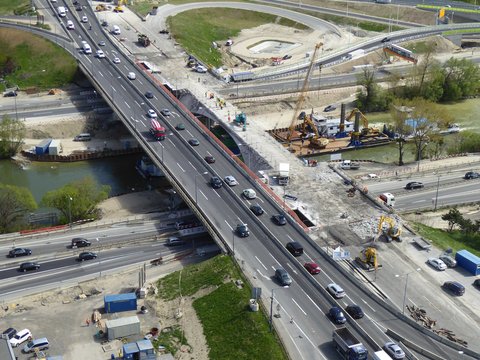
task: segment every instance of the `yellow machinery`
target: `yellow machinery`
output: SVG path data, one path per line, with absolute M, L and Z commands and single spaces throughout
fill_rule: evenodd
M 102 4 L 100 4 L 96 6 L 96 10 L 97 12 L 106 11 L 107 9 L 106 5 Z
M 378 227 L 379 235 L 380 236 L 384 236 L 387 242 L 391 242 L 392 240 L 401 241 L 400 234 L 401 236 L 401 228 L 396 224 L 395 220 L 390 217 L 382 215 L 380 218 Z
M 124 12 L 123 5 L 125 5 L 127 2 L 127 0 L 117 0 L 116 3 L 116 7 L 112 10 L 115 12 Z
M 312 71 L 315 64 L 316 55 L 319 48 L 324 44 L 320 42 L 316 44 L 316 45 L 313 53 L 311 59 L 303 85 L 297 102 L 294 111 L 292 120 L 287 134 L 286 141 L 290 142 L 294 133 L 296 125 L 300 111 L 304 104 L 310 76 Z M 311 128 L 311 132 L 314 132 L 314 137 L 309 140 L 312 147 L 326 147 L 325 140 L 327 139 L 322 139 L 319 135 L 317 128 L 309 116 L 305 116 L 303 120 L 302 129 L 302 138 L 308 133 L 307 128 Z M 320 72 L 321 70 L 321 63 L 320 65 Z
M 358 264 L 362 266 L 365 270 L 370 271 L 377 270 L 377 269 L 382 266 L 378 264 L 376 249 L 372 247 L 368 247 L 366 248 L 360 252 L 359 256 L 355 259 Z
M 355 108 L 351 112 L 346 118 L 346 121 L 350 121 L 355 116 L 354 130 L 351 136 L 351 143 L 355 144 L 359 142 L 361 137 L 366 137 L 377 136 L 380 134 L 380 130 L 375 127 L 369 127 L 368 121 L 365 116 L 359 109 Z M 361 131 L 359 128 L 359 123 L 357 123 L 357 117 L 359 117 L 359 121 L 362 121 L 362 127 Z

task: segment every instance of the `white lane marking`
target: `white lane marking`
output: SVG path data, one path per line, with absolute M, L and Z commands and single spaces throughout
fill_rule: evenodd
M 269 276 L 265 275 L 263 275 L 261 271 L 257 269 L 257 270 L 261 277 L 262 277 L 268 280 L 272 280 L 271 279 Z
M 172 139 L 167 138 L 167 139 L 171 144 L 172 145 L 175 147 L 176 147 L 175 144 L 170 140 Z
M 294 241 L 294 239 L 290 237 L 292 236 L 288 235 L 286 236 L 292 241 Z
M 304 296 L 306 296 L 317 309 L 319 312 L 323 312 L 322 311 L 319 307 L 307 293 L 302 289 L 303 294 L 304 292 Z
M 138 81 L 138 82 L 143 85 L 143 84 L 140 80 L 139 78 Z
M 99 71 L 98 73 L 103 77 L 105 76 Z
M 129 70 L 127 66 L 125 65 L 123 65 L 126 70 L 128 71 Z
M 91 64 L 92 62 L 88 56 L 86 58 Z
M 143 114 L 142 117 L 144 120 L 147 120 L 145 116 Z
M 194 137 L 192 133 L 187 129 L 186 132 L 192 137 Z
M 411 300 L 413 299 L 408 298 L 409 301 L 416 307 L 418 306 Z
M 216 191 L 214 191 L 215 194 L 220 198 L 221 198 L 220 194 Z
M 108 69 L 107 71 L 112 78 L 113 76 L 113 75 Z
M 314 258 L 311 258 L 304 250 L 304 253 L 303 253 L 309 260 L 309 262 L 316 262 L 312 259 Z
M 414 203 L 419 203 L 427 201 L 424 199 L 422 200 L 413 201 L 410 203 L 416 204 Z
M 135 104 L 136 102 L 137 106 L 141 108 L 141 106 L 135 99 Z
M 429 302 L 431 306 L 435 308 L 436 310 L 440 312 L 440 309 L 435 306 L 427 297 L 423 295 L 424 298 Z
M 307 314 L 294 299 L 295 298 L 291 298 L 291 299 L 298 308 L 302 311 L 305 316 L 307 316 Z
M 116 90 L 112 85 L 111 89 L 112 87 L 113 91 L 117 92 L 116 91 Z
M 265 270 L 269 270 L 267 268 L 260 260 L 256 255 L 255 257 L 257 260 L 262 266 Z
M 194 170 L 196 170 L 195 166 L 189 161 L 188 162 Z
M 264 203 L 264 202 L 261 198 L 257 198 L 260 202 Z
M 228 220 L 224 220 L 228 227 L 233 231 L 233 227 L 226 221 Z
M 181 167 L 179 163 L 177 161 L 177 166 L 183 171 L 181 172 L 185 172 L 185 170 Z
M 290 263 L 287 263 L 287 266 L 291 269 L 293 273 L 297 274 L 297 272 L 292 266 Z
M 276 259 L 270 252 L 269 254 L 274 260 L 279 266 L 280 264 Z M 272 267 L 275 271 L 275 267 L 274 269 L 272 265 Z
M 121 84 L 122 85 L 120 85 L 125 92 L 127 91 L 125 87 Z
M 363 299 L 360 300 L 366 305 L 374 312 L 376 312 L 374 308 L 373 308 Z
M 206 200 L 208 200 L 207 196 L 203 193 L 201 189 L 197 190 L 204 196 Z
M 126 106 L 130 109 L 131 108 L 129 104 L 126 102 L 125 101 Z

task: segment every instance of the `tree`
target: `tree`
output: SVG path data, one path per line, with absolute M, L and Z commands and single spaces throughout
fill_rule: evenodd
M 4 116 L 0 123 L 0 158 L 7 158 L 12 156 L 16 154 L 21 147 L 26 133 L 26 129 L 24 124 L 21 120 L 12 119 L 8 116 Z
M 454 226 L 461 224 L 463 220 L 463 217 L 458 209 L 455 207 L 441 217 L 443 221 L 448 221 L 448 231 L 450 232 L 453 230 Z
M 393 95 L 376 84 L 375 79 L 375 73 L 372 69 L 365 68 L 363 72 L 360 76 L 358 80 L 358 84 L 363 86 L 363 89 L 359 90 L 357 94 L 356 106 L 361 110 L 365 112 L 383 111 L 387 109 L 389 105 L 393 98 Z
M 467 96 L 479 94 L 480 86 L 480 70 L 477 65 L 470 60 L 466 59 L 462 59 L 450 58 L 444 65 L 444 92 L 441 101 L 453 101 L 458 100 Z
M 403 101 L 397 98 L 391 106 L 391 116 L 393 120 L 392 128 L 395 135 L 395 141 L 397 145 L 399 157 L 398 160 L 398 165 L 400 166 L 404 165 L 403 159 L 404 155 L 406 140 L 407 136 L 412 133 L 413 129 L 406 121 L 409 117 L 408 108 L 406 108 Z
M 31 193 L 27 188 L 10 185 L 0 184 L 0 233 L 6 233 L 15 230 L 18 226 L 20 219 L 27 213 L 37 208 L 37 205 Z
M 70 215 L 72 221 L 98 217 L 96 206 L 102 201 L 108 198 L 110 188 L 107 184 L 99 186 L 90 176 L 83 179 L 70 183 L 59 189 L 47 192 L 42 199 L 41 204 L 45 206 L 56 208 L 62 213 L 64 223 L 70 222 Z

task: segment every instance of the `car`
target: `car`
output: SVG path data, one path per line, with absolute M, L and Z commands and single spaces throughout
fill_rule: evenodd
M 364 313 L 360 306 L 359 306 L 355 304 L 351 304 L 353 305 L 348 305 L 345 309 L 346 312 L 355 319 L 359 319 L 364 317 Z
M 201 73 L 205 73 L 207 72 L 207 68 L 203 66 L 199 65 L 195 68 L 195 69 L 196 72 Z
M 424 187 L 424 184 L 420 182 L 410 182 L 406 184 L 405 188 L 406 190 L 410 190 L 422 188 Z
M 127 79 L 134 80 L 136 79 L 136 74 L 133 72 L 129 72 L 127 76 L 129 78 Z
M 75 25 L 74 25 L 73 21 L 69 20 L 67 20 L 67 24 L 66 28 L 69 30 L 73 30 L 75 29 Z
M 436 269 L 440 271 L 443 271 L 447 269 L 447 265 L 441 260 L 438 258 L 429 258 L 427 261 L 427 263 Z
M 87 16 L 83 15 L 85 16 L 82 16 L 81 21 L 83 23 L 87 23 L 88 21 L 88 20 Z
M 12 328 L 9 328 L 4 331 L 3 332 L 1 337 L 6 339 L 9 340 L 14 337 L 17 332 L 16 329 Z
M 169 237 L 169 239 L 167 239 L 166 245 L 169 246 L 176 246 L 185 245 L 186 241 L 182 239 L 177 237 Z
M 439 257 L 439 259 L 443 261 L 447 266 L 447 267 L 452 268 L 457 266 L 457 261 L 452 257 L 446 254 Z
M 386 352 L 394 359 L 398 360 L 399 359 L 403 359 L 405 358 L 405 354 L 403 350 L 394 342 L 388 342 L 384 344 L 383 349 Z
M 81 252 L 78 257 L 78 261 L 83 261 L 95 259 L 97 258 L 97 254 L 92 252 Z
M 274 214 L 276 215 L 272 215 L 271 219 L 276 225 L 280 225 L 280 226 L 288 224 L 286 218 L 284 214 Z
M 71 241 L 71 248 L 87 247 L 91 245 L 91 242 L 86 239 L 82 238 L 73 238 Z
M 384 43 L 389 42 L 392 40 L 388 37 L 384 37 L 381 41 L 381 43 Z
M 101 41 L 97 44 L 100 46 L 106 46 L 106 42 L 102 40 L 103 41 Z
M 288 54 L 286 56 L 285 54 L 282 58 L 282 60 L 287 60 L 292 58 L 292 56 Z
M 6 97 L 16 97 L 17 95 L 17 94 L 16 90 L 9 90 L 11 91 L 5 92 L 3 96 Z
M 101 25 L 104 27 L 108 27 L 108 25 L 109 25 L 107 21 L 103 20 L 105 21 L 102 21 Z
M 303 248 L 301 244 L 295 241 L 291 241 L 293 242 L 289 242 L 286 244 L 286 248 L 293 256 L 297 257 L 302 255 L 303 253 Z
M 169 109 L 163 109 L 160 111 L 163 116 L 168 116 L 172 115 Z
M 40 351 L 45 350 L 49 348 L 49 342 L 47 338 L 42 338 L 38 339 L 32 340 L 27 343 L 22 350 L 23 353 L 28 353 Z
M 8 254 L 8 257 L 13 258 L 20 256 L 27 256 L 32 254 L 32 252 L 30 249 L 24 248 L 15 248 L 11 250 L 10 250 Z
M 116 57 L 114 57 L 112 61 L 114 64 L 119 64 L 121 62 L 120 58 Z
M 28 262 L 20 264 L 19 270 L 23 272 L 29 271 L 32 270 L 37 270 L 40 268 L 40 264 L 33 262 Z
M 211 186 L 216 189 L 221 188 L 223 185 L 223 183 L 219 177 L 215 176 L 213 176 L 210 181 Z
M 185 130 L 185 125 L 184 123 L 180 123 L 176 125 L 176 129 L 179 130 Z
M 84 8 L 80 5 L 77 5 L 76 8 L 77 11 L 82 11 L 83 9 Z
M 325 107 L 323 111 L 326 112 L 330 112 L 336 110 L 336 106 L 334 105 L 327 105 L 329 106 Z
M 275 277 L 281 285 L 282 286 L 290 286 L 292 282 L 292 280 L 286 270 L 282 268 L 277 268 L 275 271 Z
M 156 112 L 152 109 L 149 109 L 147 113 L 150 118 L 157 118 L 158 116 Z
M 465 292 L 465 287 L 460 283 L 456 281 L 447 281 L 443 283 L 442 288 L 452 293 L 457 296 L 463 296 Z
M 149 99 L 152 99 L 154 96 L 152 92 L 151 91 L 147 91 L 145 94 L 145 97 Z
M 344 291 L 340 286 L 335 283 L 329 283 L 326 288 L 329 293 L 335 298 L 338 299 L 342 298 L 346 295 Z
M 102 51 L 104 50 L 100 50 L 100 49 L 96 51 L 96 56 L 99 58 L 104 58 L 106 57 L 104 52 Z
M 259 216 L 263 214 L 264 212 L 263 208 L 257 203 L 250 206 L 250 210 L 257 216 Z
M 9 341 L 12 347 L 16 347 L 22 343 L 28 340 L 31 340 L 32 338 L 32 334 L 29 329 L 24 329 L 22 330 L 17 332 Z
M 247 199 L 251 200 L 256 198 L 256 194 L 254 190 L 250 188 L 243 190 L 242 195 Z
M 199 146 L 200 142 L 195 138 L 191 138 L 193 139 L 189 139 L 188 142 L 191 146 Z
M 331 318 L 335 324 L 342 324 L 346 323 L 346 318 L 341 308 L 337 306 L 334 306 L 329 310 L 328 315 Z
M 79 3 L 79 1 L 77 0 L 73 0 L 72 4 L 73 2 L 73 5 L 78 5 Z
M 237 181 L 233 176 L 229 175 L 224 178 L 225 183 L 230 186 L 234 186 L 238 185 L 238 182 Z
M 480 279 L 476 279 L 473 283 L 472 285 L 475 286 L 480 289 Z
M 467 180 L 471 179 L 475 179 L 480 177 L 480 173 L 471 171 L 467 172 L 464 176 L 464 179 L 468 179 Z
M 206 155 L 204 159 L 208 164 L 212 164 L 215 163 L 215 158 L 213 156 L 209 155 L 208 155 L 207 156 Z
M 308 262 L 304 264 L 304 268 L 312 275 L 320 274 L 321 270 L 319 266 L 319 265 L 313 262 Z
M 236 230 L 237 234 L 241 237 L 247 237 L 251 234 L 250 233 L 248 229 L 248 225 L 246 224 L 238 224 L 236 228 Z

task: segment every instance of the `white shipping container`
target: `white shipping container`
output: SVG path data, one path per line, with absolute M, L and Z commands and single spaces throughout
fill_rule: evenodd
M 118 318 L 120 319 L 106 320 L 105 325 L 107 330 L 108 340 L 110 341 L 115 339 L 129 336 L 134 335 L 140 335 L 140 322 L 137 316 L 129 316 L 131 317 Z
M 59 140 L 52 140 L 48 148 L 48 153 L 51 155 L 59 155 L 61 152 L 61 144 Z

